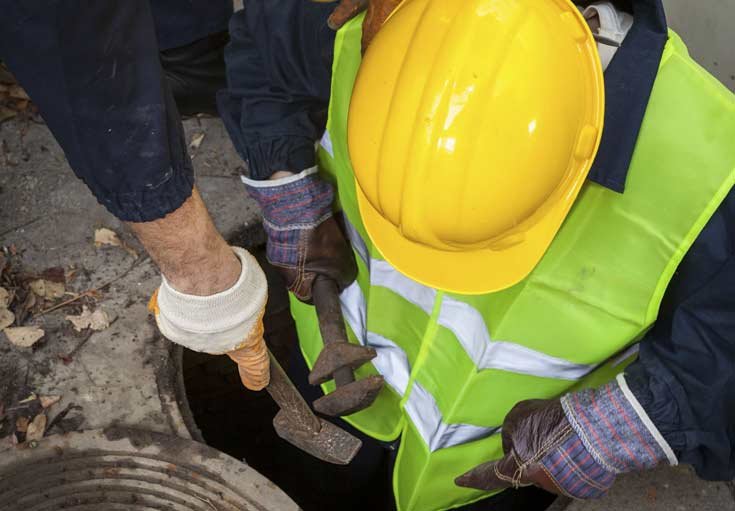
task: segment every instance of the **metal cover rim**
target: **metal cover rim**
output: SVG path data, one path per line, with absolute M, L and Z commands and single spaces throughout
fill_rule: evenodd
M 209 446 L 190 440 L 154 432 L 121 427 L 113 427 L 104 429 L 50 436 L 42 440 L 36 448 L 21 446 L 0 453 L 0 509 L 11 511 L 48 511 L 60 509 L 84 511 L 93 509 L 143 511 L 163 509 L 173 511 L 230 511 L 299 510 L 298 506 L 274 484 L 249 466 Z

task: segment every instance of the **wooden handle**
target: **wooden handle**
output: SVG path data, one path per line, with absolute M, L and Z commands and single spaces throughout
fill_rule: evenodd
M 266 389 L 271 396 L 281 409 L 293 422 L 295 426 L 302 427 L 311 431 L 315 434 L 319 432 L 321 428 L 320 422 L 288 377 L 283 369 L 271 352 L 269 350 L 270 362 L 270 382 Z

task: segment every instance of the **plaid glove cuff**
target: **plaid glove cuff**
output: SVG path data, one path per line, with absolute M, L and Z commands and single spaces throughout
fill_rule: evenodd
M 623 375 L 619 375 L 617 380 L 609 383 L 597 389 L 589 389 L 566 395 L 560 400 L 567 418 L 588 452 L 606 470 L 615 474 L 653 468 L 661 462 L 667 460 L 672 464 L 676 464 L 677 460 L 670 448 L 636 399 L 628 389 Z
M 603 497 L 615 481 L 616 474 L 607 470 L 592 457 L 577 434 L 572 431 L 562 443 L 540 461 L 551 479 L 562 493 L 572 498 L 581 499 L 593 499 Z
M 267 256 L 271 263 L 287 266 L 297 266 L 300 260 L 300 242 L 305 231 L 312 230 L 332 216 L 332 204 L 334 196 L 333 187 L 318 176 L 316 166 L 288 178 L 270 181 L 256 181 L 243 177 L 243 181 L 249 194 L 257 201 L 263 211 L 263 225 L 268 237 Z
M 561 400 L 562 408 L 573 430 L 562 443 L 542 459 L 541 463 L 552 480 L 561 492 L 573 498 L 588 499 L 603 497 L 612 485 L 618 473 L 649 469 L 668 459 L 676 465 L 676 459 L 670 449 L 628 388 L 622 374 L 616 380 L 596 389 L 589 389 L 566 395 Z

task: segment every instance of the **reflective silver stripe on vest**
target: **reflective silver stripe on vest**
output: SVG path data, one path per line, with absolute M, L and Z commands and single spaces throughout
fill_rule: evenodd
M 377 355 L 372 361 L 373 365 L 383 376 L 385 380 L 399 395 L 404 396 L 410 376 L 410 366 L 406 353 L 394 342 L 378 334 L 366 330 L 366 304 L 364 296 L 357 282 L 353 282 L 350 286 L 343 291 L 340 297 L 345 320 L 361 344 L 375 348 Z
M 376 349 L 377 355 L 372 361 L 373 365 L 384 377 L 386 382 L 401 396 L 405 395 L 410 376 L 410 366 L 405 352 L 394 342 L 378 334 L 368 331 L 366 327 L 366 302 L 360 286 L 355 282 L 342 292 L 341 299 L 343 314 L 346 321 L 361 344 L 370 346 Z M 459 445 L 486 437 L 497 432 L 499 428 L 488 428 L 467 424 L 450 424 L 445 422 L 434 397 L 415 381 L 411 388 L 411 392 L 404 408 L 431 452 L 443 448 Z
M 370 256 L 366 245 L 360 234 L 357 230 L 347 218 L 347 217 L 343 215 L 345 225 L 348 237 L 353 247 L 368 268 L 370 267 Z
M 438 323 L 452 331 L 479 369 L 496 369 L 540 377 L 560 379 L 575 381 L 582 378 L 594 369 L 597 365 L 578 364 L 540 352 L 515 343 L 493 340 L 483 318 L 477 309 L 468 304 L 445 296 L 439 316 Z
M 438 320 L 439 324 L 452 331 L 478 369 L 497 369 L 540 377 L 562 379 L 576 381 L 593 370 L 595 365 L 578 364 L 542 353 L 518 344 L 491 339 L 487 326 L 478 310 L 466 303 L 444 296 Z M 370 266 L 371 285 L 386 287 L 431 315 L 437 292 L 403 275 L 386 262 L 379 260 L 372 260 Z
M 595 366 L 574 363 L 539 352 L 518 344 L 491 339 L 486 323 L 479 311 L 467 303 L 445 296 L 439 314 L 438 323 L 453 332 L 467 354 L 479 369 L 493 368 L 527 375 L 570 380 L 577 380 L 593 370 Z M 341 299 L 345 319 L 361 344 L 374 347 L 378 354 L 372 363 L 384 377 L 386 381 L 399 395 L 404 396 L 409 382 L 411 369 L 405 352 L 393 341 L 368 330 L 366 313 L 367 309 L 365 297 L 356 281 L 342 292 Z M 404 408 L 431 451 L 462 444 L 483 438 L 498 432 L 500 427 L 484 427 L 467 424 L 452 424 L 445 422 L 434 397 L 418 383 L 414 381 Z M 431 315 L 436 301 L 437 291 L 421 284 L 403 275 L 385 261 L 372 258 L 359 232 L 346 220 L 347 233 L 355 251 L 369 269 L 371 286 L 384 287 Z
M 404 407 L 420 434 L 427 444 L 431 452 L 444 448 L 455 446 L 484 438 L 500 431 L 500 427 L 488 428 L 467 424 L 448 424 L 443 421 L 442 416 L 437 404 L 432 395 L 416 381 L 411 388 L 411 393 Z

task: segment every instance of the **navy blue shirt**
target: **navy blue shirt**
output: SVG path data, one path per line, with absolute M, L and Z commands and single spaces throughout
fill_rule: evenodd
M 729 480 L 735 476 L 735 268 L 735 193 L 731 191 L 694 243 L 672 279 L 661 306 L 659 319 L 642 341 L 639 359 L 625 371 L 629 386 L 682 463 L 692 464 L 702 478 Z M 325 26 L 331 6 L 298 1 L 248 0 L 248 9 L 234 15 L 230 27 L 232 42 L 227 54 L 229 89 L 220 93 L 220 111 L 237 149 L 248 163 L 251 177 L 266 180 L 276 169 L 297 171 L 315 165 L 314 144 L 324 130 L 329 97 L 334 34 Z M 605 129 L 600 149 L 588 179 L 623 194 L 627 173 L 667 37 L 667 27 L 661 0 L 621 0 L 617 6 L 634 14 L 634 25 L 605 73 L 606 101 Z

